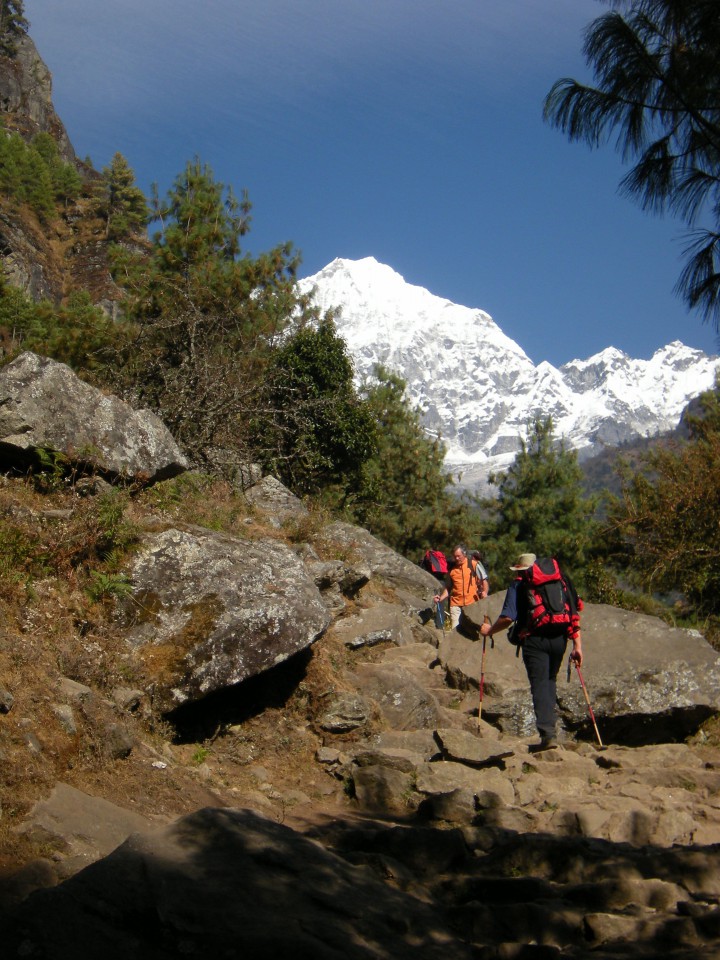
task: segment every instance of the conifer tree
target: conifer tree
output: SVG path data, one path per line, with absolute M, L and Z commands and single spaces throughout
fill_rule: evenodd
M 346 501 L 345 508 L 351 519 L 365 526 L 384 541 L 408 557 L 416 557 L 430 546 L 449 550 L 457 542 L 479 543 L 479 518 L 474 506 L 455 493 L 452 479 L 444 467 L 445 448 L 441 441 L 428 436 L 422 425 L 420 412 L 407 398 L 405 380 L 380 366 L 375 372 L 376 380 L 361 391 L 377 431 L 376 448 L 363 465 L 359 486 Z
M 324 494 L 342 503 L 357 487 L 362 467 L 376 447 L 376 427 L 367 404 L 361 402 L 353 383 L 353 366 L 345 341 L 337 334 L 332 317 L 326 315 L 318 325 L 307 325 L 296 331 L 292 337 L 276 351 L 266 381 L 269 417 L 261 428 L 268 441 L 268 465 L 296 494 Z
M 40 156 L 47 168 L 52 184 L 54 199 L 61 202 L 66 202 L 78 196 L 82 186 L 82 179 L 76 168 L 71 164 L 66 163 L 62 160 L 57 143 L 49 133 L 44 132 L 38 134 L 33 138 L 32 147 Z
M 76 371 L 81 371 L 89 379 L 108 363 L 118 345 L 122 329 L 121 325 L 109 319 L 103 311 L 92 304 L 89 294 L 84 291 L 72 293 L 61 307 L 46 300 L 35 302 L 25 292 L 10 284 L 0 270 L 0 325 L 6 338 L 5 349 L 7 354 L 16 354 L 24 350 L 31 350 L 69 365 Z
M 537 419 L 529 426 L 527 439 L 523 441 L 514 462 L 506 472 L 490 476 L 490 482 L 498 486 L 498 500 L 493 506 L 496 518 L 492 535 L 496 541 L 493 553 L 495 561 L 504 567 L 517 554 L 524 551 L 557 558 L 579 582 L 586 563 L 595 528 L 594 516 L 597 505 L 595 499 L 583 497 L 582 472 L 577 462 L 577 455 L 555 439 L 552 418 Z
M 116 253 L 114 276 L 128 288 L 130 314 L 136 323 L 137 335 L 124 354 L 124 370 L 129 396 L 157 411 L 187 450 L 199 462 L 210 461 L 218 447 L 232 448 L 254 456 L 252 425 L 263 411 L 262 379 L 268 371 L 274 342 L 291 320 L 301 324 L 304 318 L 318 316 L 297 289 L 295 273 L 299 257 L 288 243 L 255 257 L 241 250 L 241 241 L 249 229 L 250 202 L 245 195 L 238 203 L 231 190 L 215 180 L 211 168 L 195 158 L 176 179 L 165 200 L 153 202 L 152 219 L 161 224 L 147 256 L 120 248 Z
M 147 201 L 141 189 L 135 184 L 135 176 L 125 157 L 117 151 L 113 156 L 110 165 L 102 169 L 102 180 L 98 191 L 99 213 L 106 219 L 106 237 L 111 240 L 125 239 L 144 231 L 148 223 L 149 213 Z
M 701 413 L 688 418 L 691 436 L 687 443 L 674 446 L 659 446 L 643 455 L 640 471 L 625 472 L 622 496 L 614 501 L 608 520 L 606 540 L 620 551 L 615 558 L 638 586 L 649 592 L 668 595 L 679 592 L 684 596 L 685 612 L 697 618 L 713 617 L 715 634 L 720 630 L 720 553 L 718 549 L 718 531 L 720 527 L 720 387 L 701 396 Z
M 0 53 L 12 57 L 16 51 L 18 39 L 26 33 L 29 25 L 24 15 L 24 0 L 0 0 Z
M 37 151 L 28 149 L 23 158 L 20 168 L 19 186 L 17 194 L 18 198 L 29 204 L 44 221 L 51 221 L 57 214 L 54 197 L 54 192 L 51 173 L 46 163 Z
M 250 204 L 245 194 L 240 202 L 235 197 L 232 189 L 215 180 L 211 167 L 196 157 L 176 179 L 164 202 L 159 202 L 155 194 L 152 215 L 153 221 L 161 223 L 162 228 L 155 238 L 156 268 L 168 275 L 188 275 L 194 270 L 200 272 L 234 262 L 240 251 L 240 241 L 250 228 Z
M 27 143 L 17 134 L 0 135 L 0 187 L 5 195 L 16 202 L 28 204 L 43 221 L 48 222 L 56 215 L 56 211 L 52 179 L 48 165 L 39 152 L 32 146 Z
M 15 132 L 0 137 L 0 188 L 9 197 L 18 202 L 28 204 L 43 221 L 50 222 L 57 214 L 57 202 L 70 200 L 79 194 L 82 184 L 81 177 L 73 165 L 65 163 L 61 158 L 56 142 L 49 133 L 39 133 L 29 144 Z
M 544 116 L 571 139 L 597 146 L 616 134 L 616 145 L 623 158 L 635 162 L 621 184 L 623 192 L 636 199 L 644 209 L 654 212 L 668 211 L 680 217 L 691 229 L 684 268 L 676 285 L 689 307 L 698 309 L 702 317 L 720 331 L 720 17 L 717 0 L 604 0 L 616 8 L 595 20 L 587 30 L 583 52 L 596 77 L 595 87 L 568 78 L 557 81 L 546 98 Z M 707 225 L 701 228 L 694 227 L 702 217 Z

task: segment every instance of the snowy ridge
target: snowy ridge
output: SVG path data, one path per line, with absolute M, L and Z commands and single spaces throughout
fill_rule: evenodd
M 720 360 L 676 341 L 658 350 L 650 360 L 635 360 L 611 346 L 586 360 L 575 360 L 558 368 L 545 361 L 535 366 L 518 344 L 506 336 L 486 312 L 454 304 L 420 287 L 407 284 L 399 274 L 370 257 L 357 261 L 337 259 L 315 275 L 299 282 L 303 291 L 315 290 L 315 301 L 324 309 L 340 307 L 337 325 L 354 360 L 358 382 L 372 377 L 374 367 L 380 362 L 406 379 L 410 398 L 424 410 L 423 421 L 429 432 L 441 436 L 447 447 L 446 463 L 454 472 L 463 471 L 463 485 L 482 484 L 490 471 L 505 468 L 513 459 L 528 422 L 536 416 L 552 415 L 557 435 L 583 456 L 590 455 L 602 445 L 616 445 L 637 435 L 649 436 L 675 427 L 688 401 L 713 386 Z

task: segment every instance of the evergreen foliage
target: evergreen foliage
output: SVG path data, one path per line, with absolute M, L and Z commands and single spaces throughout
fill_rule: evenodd
M 11 133 L 0 135 L 0 188 L 6 197 L 19 203 L 28 204 L 42 221 L 50 221 L 56 214 L 52 181 L 49 169 L 39 153 L 30 146 L 17 134 Z
M 0 329 L 4 332 L 7 339 L 11 344 L 19 342 L 34 323 L 37 309 L 33 301 L 20 289 L 8 283 L 2 271 L 0 271 Z
M 720 17 L 716 0 L 605 0 L 626 11 L 613 10 L 596 19 L 587 30 L 584 48 L 585 59 L 594 71 L 597 86 L 587 86 L 567 77 L 556 82 L 545 100 L 544 117 L 574 140 L 598 146 L 616 132 L 618 149 L 624 158 L 635 162 L 620 186 L 627 195 L 637 199 L 644 209 L 655 212 L 671 211 L 692 228 L 702 215 L 711 225 L 691 232 L 684 267 L 676 287 L 690 308 L 698 308 L 702 317 L 720 331 Z
M 275 437 L 265 464 L 297 494 L 319 497 L 327 507 L 341 512 L 348 520 L 362 525 L 400 553 L 415 558 L 430 545 L 448 550 L 456 541 L 479 537 L 479 525 L 474 502 L 455 496 L 450 476 L 443 470 L 444 449 L 441 443 L 428 437 L 421 424 L 419 411 L 408 402 L 404 380 L 382 368 L 376 369 L 376 380 L 358 393 L 353 383 L 353 366 L 344 341 L 337 334 L 332 317 L 324 317 L 319 324 L 301 328 L 276 352 L 269 378 L 266 413 L 260 432 L 267 438 Z
M 122 333 L 122 328 L 112 321 L 98 308 L 93 305 L 87 291 L 77 291 L 71 294 L 66 305 L 57 307 L 48 301 L 34 302 L 24 293 L 0 277 L 0 329 L 4 331 L 8 342 L 8 360 L 26 349 L 67 364 L 78 372 L 92 375 L 104 370 L 112 358 Z
M 555 556 L 578 584 L 582 583 L 596 527 L 594 518 L 598 500 L 583 496 L 583 474 L 577 462 L 577 455 L 554 438 L 552 418 L 538 419 L 529 426 L 527 439 L 521 442 L 521 448 L 508 471 L 490 476 L 490 482 L 498 486 L 498 501 L 486 503 L 487 507 L 495 512 L 495 519 L 490 534 L 493 544 L 489 552 L 500 568 L 506 568 L 520 552 L 533 552 L 539 556 Z
M 143 193 L 135 182 L 135 176 L 126 159 L 121 153 L 116 151 L 108 167 L 103 168 L 101 182 L 97 192 L 98 212 L 106 222 L 106 238 L 115 241 L 126 239 L 144 231 L 148 223 L 149 213 L 147 201 Z
M 241 238 L 248 232 L 250 204 L 246 196 L 239 203 L 228 188 L 215 180 L 211 168 L 195 158 L 177 178 L 164 203 L 154 197 L 152 219 L 161 224 L 148 255 L 117 250 L 114 275 L 129 291 L 129 312 L 135 323 L 135 336 L 124 351 L 123 370 L 127 392 L 141 404 L 150 406 L 160 415 L 192 458 L 211 465 L 217 448 L 228 448 L 247 456 L 256 456 L 265 439 L 253 432 L 253 425 L 265 417 L 263 380 L 269 370 L 273 347 L 292 318 L 300 324 L 318 314 L 298 292 L 295 275 L 299 258 L 289 243 L 255 257 L 241 250 Z
M 48 133 L 40 133 L 33 137 L 32 146 L 40 156 L 47 167 L 52 185 L 54 198 L 56 202 L 66 203 L 79 195 L 82 187 L 82 178 L 74 166 L 63 161 L 60 155 L 56 140 Z
M 405 381 L 381 367 L 376 372 L 376 382 L 366 387 L 363 394 L 372 421 L 376 425 L 377 437 L 375 450 L 362 466 L 360 485 L 345 505 L 348 517 L 366 527 L 385 542 L 408 557 L 418 557 L 429 547 L 450 550 L 456 542 L 479 542 L 479 516 L 474 502 L 457 496 L 452 487 L 452 479 L 443 466 L 445 451 L 442 442 L 428 437 L 420 421 L 420 412 L 407 399 Z
M 57 214 L 57 203 L 69 201 L 79 194 L 82 184 L 80 176 L 72 165 L 64 163 L 60 157 L 56 143 L 49 134 L 43 133 L 36 136 L 31 144 L 27 144 L 18 134 L 0 132 L 0 190 L 10 199 L 21 204 L 27 204 L 41 220 L 47 223 L 53 220 Z
M 0 54 L 13 57 L 16 52 L 17 42 L 27 31 L 29 24 L 24 15 L 24 0 L 0 0 Z
M 333 320 L 328 315 L 316 326 L 306 326 L 300 329 L 275 353 L 267 381 L 269 423 L 263 428 L 269 442 L 269 466 L 296 494 L 317 494 L 323 491 L 343 501 L 357 489 L 363 465 L 377 446 L 377 431 L 368 405 L 361 402 L 353 383 L 353 366 L 344 340 L 337 334 Z
M 216 271 L 224 265 L 234 265 L 240 251 L 240 240 L 250 229 L 250 202 L 245 194 L 241 202 L 235 198 L 232 189 L 215 180 L 212 169 L 196 157 L 177 178 L 165 201 L 161 202 L 155 193 L 153 197 L 152 220 L 161 223 L 162 230 L 154 236 L 156 245 L 153 266 L 159 273 L 172 277 L 182 276 L 190 280 L 195 273 L 204 274 L 206 270 Z
M 672 447 L 659 447 L 646 453 L 641 472 L 625 475 L 622 496 L 614 501 L 608 524 L 606 542 L 618 552 L 616 558 L 635 584 L 648 591 L 668 595 L 682 593 L 685 605 L 679 609 L 695 618 L 713 617 L 720 625 L 720 554 L 718 550 L 718 530 L 720 526 L 720 391 L 717 387 L 701 397 L 702 415 L 687 418 L 691 433 L 690 442 Z

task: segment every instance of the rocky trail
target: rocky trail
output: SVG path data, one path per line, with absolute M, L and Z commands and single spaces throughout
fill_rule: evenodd
M 459 661 L 478 659 L 481 644 L 459 634 L 441 634 L 408 616 L 395 618 L 409 642 L 398 644 L 376 628 L 376 606 L 337 623 L 335 640 L 351 651 L 348 690 L 317 716 L 314 763 L 291 787 L 282 763 L 249 765 L 251 787 L 229 807 L 217 793 L 212 804 L 178 819 L 160 822 L 61 784 L 35 810 L 27 825 L 62 839 L 66 853 L 47 863 L 33 862 L 4 886 L 10 926 L 2 936 L 11 956 L 75 958 L 82 942 L 84 956 L 164 958 L 186 956 L 355 958 L 448 956 L 486 958 L 545 957 L 720 957 L 720 751 L 701 744 L 596 745 L 587 715 L 557 749 L 533 754 L 534 736 L 518 735 L 477 719 L 478 690 L 467 673 L 467 691 L 457 687 Z M 486 715 L 500 709 L 505 672 L 522 683 L 522 669 L 499 639 L 487 656 Z M 326 780 L 319 799 L 310 799 L 319 773 Z M 357 734 L 370 722 L 375 731 L 367 739 Z M 366 611 L 371 631 L 361 626 Z
M 432 626 L 433 578 L 359 527 L 309 515 L 304 505 L 270 476 L 227 495 L 228 527 L 202 523 L 206 504 L 195 499 L 193 522 L 180 515 L 162 476 L 186 470 L 160 423 L 131 417 L 109 397 L 89 397 L 67 369 L 25 354 L 0 377 L 6 420 L 0 419 L 0 443 L 23 464 L 42 446 L 70 457 L 81 406 L 99 474 L 56 496 L 29 492 L 20 480 L 0 483 L 2 521 L 19 537 L 74 544 L 97 500 L 108 508 L 113 490 L 103 475 L 155 477 L 157 485 L 127 507 L 137 539 L 122 569 L 128 589 L 104 606 L 88 607 L 72 578 L 47 578 L 19 597 L 0 638 L 0 836 L 17 854 L 0 851 L 0 939 L 4 956 L 46 958 L 295 957 L 304 960 L 464 957 L 486 960 L 522 958 L 720 957 L 720 750 L 713 730 L 720 707 L 720 658 L 700 634 L 609 606 L 587 604 L 583 617 L 586 680 L 605 746 L 598 745 L 577 676 L 559 683 L 560 747 L 537 754 L 531 702 L 523 665 L 502 635 L 483 653 L 471 624 L 447 633 Z M 220 490 L 197 477 L 187 485 L 206 501 Z M 487 613 L 494 619 L 504 599 L 502 590 L 490 596 Z M 485 676 L 482 719 L 478 721 L 480 672 Z

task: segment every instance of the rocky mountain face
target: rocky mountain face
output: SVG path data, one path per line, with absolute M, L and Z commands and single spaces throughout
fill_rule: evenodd
M 720 708 L 720 657 L 697 632 L 670 627 L 654 618 L 589 603 L 583 614 L 585 675 L 597 724 L 594 729 L 578 677 L 560 678 L 561 747 L 533 753 L 533 712 L 523 667 L 502 635 L 484 647 L 475 630 L 485 608 L 468 612 L 457 632 L 435 629 L 431 606 L 436 580 L 359 527 L 316 516 L 271 476 L 232 494 L 227 529 L 178 518 L 172 478 L 186 470 L 167 433 L 112 397 L 88 394 L 62 366 L 27 354 L 0 370 L 0 407 L 12 410 L 24 398 L 15 391 L 23 376 L 34 401 L 0 427 L 0 503 L 4 525 L 59 545 L 70 541 L 73 518 L 113 483 L 130 485 L 138 541 L 121 562 L 126 588 L 101 611 L 83 613 L 78 595 L 63 604 L 63 574 L 37 581 L 0 633 L 0 840 L 24 838 L 35 855 L 12 864 L 0 848 L 0 937 L 4 956 L 69 960 L 81 955 L 144 960 L 206 955 L 370 960 L 407 958 L 631 958 L 662 955 L 677 960 L 715 957 L 720 921 L 720 749 L 708 741 L 708 726 Z M 18 449 L 25 464 L 61 456 L 67 479 L 30 510 L 23 502 Z M 66 426 L 78 422 L 78 405 L 90 410 L 96 445 L 75 449 Z M 495 588 L 485 609 L 494 619 L 503 604 L 502 574 L 490 571 Z M 18 803 L 27 781 L 36 784 L 33 805 Z
M 65 128 L 52 103 L 52 77 L 30 37 L 26 35 L 18 40 L 16 53 L 12 56 L 0 56 L 0 110 L 5 128 L 29 142 L 39 133 L 49 133 L 57 143 L 61 158 L 78 169 L 86 185 L 85 194 L 67 204 L 53 223 L 40 222 L 35 214 L 4 198 L 0 198 L 0 255 L 4 272 L 9 282 L 26 292 L 36 301 L 46 300 L 59 305 L 73 290 L 88 290 L 94 302 L 113 317 L 117 312 L 120 293 L 110 276 L 105 225 L 96 215 L 92 191 L 100 176 L 88 163 L 78 160 Z
M 66 130 L 52 103 L 52 77 L 29 35 L 25 35 L 17 40 L 15 53 L 11 56 L 0 56 L 0 108 L 6 128 L 19 133 L 27 140 L 39 133 L 49 133 L 57 143 L 62 159 L 68 163 L 74 163 L 77 159 Z
M 441 436 L 447 447 L 446 463 L 454 472 L 463 471 L 462 486 L 480 486 L 491 470 L 504 469 L 512 462 L 530 419 L 551 414 L 558 435 L 584 459 L 606 446 L 615 446 L 634 437 L 654 435 L 675 428 L 688 401 L 712 386 L 720 361 L 676 341 L 657 351 L 650 360 L 634 360 L 612 346 L 587 360 L 575 360 L 557 369 L 545 361 L 535 366 L 516 342 L 507 337 L 486 312 L 454 304 L 408 283 L 390 268 L 370 258 L 358 261 L 337 259 L 317 274 L 300 282 L 304 290 L 316 290 L 316 300 L 323 308 L 340 307 L 338 329 L 347 342 L 360 381 L 372 376 L 375 365 L 380 363 L 399 373 L 407 381 L 409 398 L 424 411 L 423 421 L 429 432 Z

